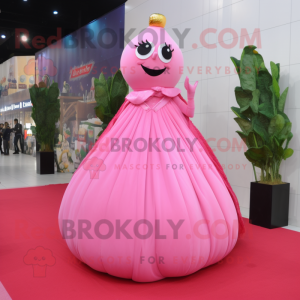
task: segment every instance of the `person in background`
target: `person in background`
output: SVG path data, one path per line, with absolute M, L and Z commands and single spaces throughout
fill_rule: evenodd
M 3 134 L 3 139 L 4 151 L 4 155 L 9 155 L 9 148 L 10 138 L 10 134 L 12 131 L 9 126 L 8 122 L 5 122 L 5 124 Z
M 15 134 L 14 142 L 15 152 L 12 154 L 19 154 L 20 151 L 18 145 L 18 141 L 20 141 L 20 145 L 22 150 L 22 125 L 18 123 L 18 119 L 14 119 L 14 122 L 15 126 L 13 130 L 13 131 Z
M 3 134 L 3 130 L 4 124 L 2 123 L 0 123 L 0 150 L 1 154 L 4 154 L 4 152 L 2 148 L 2 144 Z

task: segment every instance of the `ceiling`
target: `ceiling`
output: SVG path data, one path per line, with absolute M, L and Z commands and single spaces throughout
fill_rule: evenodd
M 126 0 L 86 0 L 82 1 L 60 0 L 43 1 L 37 0 L 15 0 L 1 1 L 0 6 L 0 63 L 1 63 L 13 56 L 26 55 L 33 55 L 39 50 L 31 46 L 31 49 L 26 49 L 24 45 L 20 44 L 20 48 L 16 41 L 21 36 L 16 34 L 18 28 L 25 29 L 28 31 L 28 38 L 29 40 L 36 36 L 41 36 L 46 39 L 51 36 L 57 36 L 57 28 L 61 28 L 62 36 L 63 37 L 94 20 L 114 9 L 120 5 L 126 2 Z M 52 14 L 55 10 L 59 13 L 56 15 Z M 1 39 L 1 35 L 6 35 L 5 39 Z

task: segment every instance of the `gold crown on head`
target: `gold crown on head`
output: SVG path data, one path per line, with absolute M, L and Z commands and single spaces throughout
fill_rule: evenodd
M 149 19 L 149 26 L 157 27 L 161 27 L 164 28 L 166 24 L 166 18 L 165 16 L 161 14 L 155 13 L 156 14 L 152 14 Z

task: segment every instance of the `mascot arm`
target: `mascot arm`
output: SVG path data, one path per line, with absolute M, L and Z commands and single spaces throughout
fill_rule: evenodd
M 187 76 L 184 83 L 185 90 L 186 88 L 188 98 L 188 102 L 186 104 L 186 102 L 182 97 L 180 94 L 178 97 L 174 98 L 175 103 L 176 103 L 182 112 L 184 114 L 188 117 L 191 117 L 191 119 L 194 115 L 195 107 L 194 100 L 195 92 L 198 84 L 198 80 L 194 85 L 192 85 L 189 83 L 189 79 Z
M 192 118 L 194 115 L 195 107 L 194 102 L 194 98 L 189 98 L 187 104 L 186 101 L 180 96 L 176 96 L 178 97 L 173 98 L 175 102 L 182 112 L 184 114 L 188 117 Z

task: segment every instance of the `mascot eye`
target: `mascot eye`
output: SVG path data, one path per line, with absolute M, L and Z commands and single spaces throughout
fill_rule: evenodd
M 159 46 L 158 53 L 160 60 L 165 63 L 169 63 L 171 61 L 172 57 L 172 52 L 175 50 L 171 50 L 170 45 L 168 45 L 165 43 L 166 44 L 162 44 Z
M 155 45 L 154 47 L 153 43 L 149 42 L 146 39 L 146 43 L 142 41 L 142 43 L 137 43 L 140 45 L 136 45 L 136 56 L 140 59 L 146 59 L 150 57 L 153 53 L 155 49 Z

